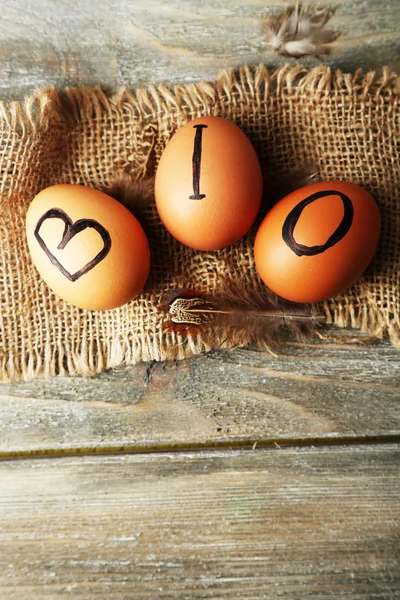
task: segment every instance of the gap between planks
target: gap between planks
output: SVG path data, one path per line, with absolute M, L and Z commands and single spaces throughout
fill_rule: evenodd
M 400 432 L 390 432 L 380 435 L 348 435 L 321 437 L 309 437 L 268 439 L 222 440 L 216 440 L 208 442 L 204 442 L 157 444 L 137 444 L 58 448 L 37 449 L 14 451 L 0 451 L 0 461 L 28 459 L 57 458 L 79 456 L 111 455 L 165 453 L 178 453 L 226 450 L 245 450 L 249 451 L 273 449 L 280 449 L 284 447 L 310 447 L 353 446 L 371 444 L 380 445 L 400 443 Z

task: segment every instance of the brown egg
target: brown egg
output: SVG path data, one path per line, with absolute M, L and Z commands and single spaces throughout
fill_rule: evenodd
M 88 187 L 69 184 L 50 186 L 41 191 L 33 200 L 28 210 L 26 221 L 26 233 L 29 248 L 33 262 L 47 285 L 61 298 L 78 307 L 93 310 L 105 310 L 119 307 L 134 298 L 142 289 L 148 276 L 150 265 L 150 254 L 146 235 L 136 218 L 121 204 L 106 194 Z
M 234 123 L 221 118 L 208 116 L 196 119 L 183 126 L 170 140 L 163 153 L 158 166 L 155 183 L 155 195 L 157 208 L 162 222 L 171 234 L 183 244 L 199 250 L 216 250 L 232 244 L 245 234 L 254 222 L 261 203 L 262 189 L 262 177 L 257 155 L 248 138 Z
M 354 184 L 341 181 L 327 181 L 313 184 L 302 188 L 290 194 L 277 203 L 265 217 L 256 235 L 254 250 L 255 264 L 260 277 L 269 288 L 277 294 L 289 300 L 302 303 L 311 303 L 330 298 L 342 292 L 357 281 L 369 264 L 376 250 L 380 233 L 380 215 L 375 201 L 367 191 Z

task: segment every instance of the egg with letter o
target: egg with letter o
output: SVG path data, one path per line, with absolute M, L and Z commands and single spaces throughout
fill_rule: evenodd
M 32 260 L 44 281 L 62 299 L 78 307 L 93 310 L 106 310 L 118 307 L 133 299 L 142 289 L 148 276 L 150 265 L 150 253 L 147 238 L 139 222 L 123 205 L 103 192 L 85 186 L 70 184 L 62 184 L 45 188 L 34 198 L 28 209 L 26 220 L 26 234 Z
M 189 122 L 177 131 L 168 143 L 161 157 L 157 170 L 155 182 L 155 198 L 159 215 L 164 225 L 173 236 L 182 243 L 198 250 L 217 250 L 232 244 L 244 235 L 252 225 L 260 208 L 262 193 L 262 174 L 256 153 L 251 143 L 242 130 L 230 121 L 215 116 L 205 116 Z
M 294 191 L 278 202 L 267 214 L 260 226 L 255 238 L 254 255 L 256 268 L 263 282 L 276 294 L 291 301 L 302 303 L 318 302 L 338 295 L 357 281 L 369 264 L 376 250 L 380 233 L 380 215 L 376 202 L 366 190 L 352 183 L 341 181 L 327 181 L 313 184 Z

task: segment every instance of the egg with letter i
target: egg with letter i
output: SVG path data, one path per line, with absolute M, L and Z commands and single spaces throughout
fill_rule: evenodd
M 255 238 L 254 255 L 256 268 L 265 285 L 282 298 L 301 303 L 313 303 L 334 297 L 355 283 L 369 265 L 377 248 L 380 232 L 380 215 L 376 202 L 366 190 L 352 183 L 341 181 L 328 181 L 313 184 L 294 191 L 278 202 L 267 214 L 260 226 Z
M 183 244 L 198 250 L 217 250 L 232 244 L 240 238 L 249 230 L 255 219 L 260 207 L 262 195 L 262 174 L 256 153 L 251 143 L 242 130 L 230 121 L 215 116 L 205 116 L 189 122 L 177 131 L 165 148 L 158 165 L 155 182 L 155 196 L 157 209 L 162 222 L 168 231 Z
M 108 310 L 123 305 L 140 293 L 147 279 L 150 267 L 150 253 L 147 238 L 137 219 L 120 203 L 103 192 L 85 186 L 70 184 L 62 184 L 45 188 L 34 198 L 28 209 L 26 220 L 26 236 L 32 260 L 42 278 L 53 292 L 64 300 L 80 308 L 95 310 Z

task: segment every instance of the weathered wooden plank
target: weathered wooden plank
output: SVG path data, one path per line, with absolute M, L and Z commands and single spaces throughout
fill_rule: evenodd
M 0 452 L 51 449 L 134 445 L 155 447 L 191 443 L 212 443 L 223 440 L 250 440 L 357 435 L 382 435 L 400 431 L 398 403 L 400 396 L 400 353 L 387 342 L 358 344 L 333 344 L 314 339 L 305 345 L 288 341 L 282 346 L 279 358 L 253 349 L 222 350 L 176 363 L 159 363 L 155 365 L 150 382 L 145 382 L 148 362 L 91 377 L 40 379 L 28 383 L 16 382 L 0 385 Z M 336 335 L 340 338 L 347 333 L 339 331 Z
M 397 598 L 400 593 L 399 560 L 399 449 L 397 446 L 313 448 L 242 452 L 186 453 L 0 462 L 0 595 L 3 600 L 58 598 L 131 600 L 176 598 L 249 600 L 285 598 L 326 600 L 333 597 L 351 600 L 385 600 Z
M 199 4 L 196 0 L 132 2 L 128 0 L 108 1 L 74 0 L 52 3 L 47 0 L 4 0 L 1 5 L 0 34 L 0 93 L 3 98 L 21 98 L 42 85 L 100 85 L 109 90 L 124 85 L 131 87 L 164 81 L 181 83 L 202 80 L 214 80 L 222 69 L 245 64 L 255 65 L 262 62 L 271 67 L 282 65 L 288 58 L 278 56 L 270 50 L 260 31 L 260 19 L 289 5 L 289 0 L 276 0 L 267 2 L 260 0 L 206 0 Z M 337 7 L 331 26 L 343 33 L 338 52 L 326 59 L 327 64 L 349 71 L 362 67 L 368 70 L 388 64 L 397 70 L 400 66 L 400 6 L 397 0 L 383 0 L 377 4 L 374 0 L 322 0 L 318 3 Z M 316 58 L 302 59 L 305 65 L 318 64 Z

